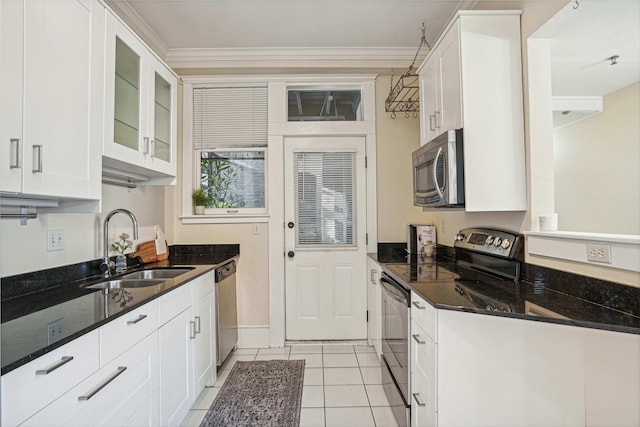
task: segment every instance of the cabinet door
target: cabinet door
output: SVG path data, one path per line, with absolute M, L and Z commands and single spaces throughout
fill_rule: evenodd
M 176 127 L 177 119 L 176 113 L 177 99 L 177 79 L 161 62 L 151 55 L 149 61 L 149 79 L 148 127 L 145 137 L 149 139 L 150 144 L 147 165 L 152 170 L 172 175 L 176 174 L 176 149 L 177 131 Z
M 411 329 L 411 339 L 410 343 L 411 349 L 411 421 L 412 426 L 428 427 L 436 426 L 436 374 L 437 358 L 436 353 L 437 345 L 432 341 L 424 330 L 418 326 L 416 322 L 412 320 Z
M 99 154 L 92 151 L 91 136 L 92 34 L 92 8 L 98 8 L 97 2 L 72 0 L 47 1 L 39 0 L 21 2 L 10 0 L 2 3 L 2 146 L 2 191 L 20 192 L 36 195 L 80 198 L 97 197 L 91 186 L 97 176 L 92 168 L 97 164 L 91 157 Z
M 439 105 L 440 90 L 436 74 L 437 66 L 436 52 L 427 59 L 427 61 L 420 72 L 420 81 L 421 121 L 421 146 L 432 140 L 437 134 L 435 113 Z
M 0 191 L 15 192 L 22 192 L 23 153 L 22 118 L 23 60 L 24 0 L 1 0 L 0 5 L 0 143 Z
M 91 154 L 90 146 L 91 80 L 92 76 L 91 59 L 91 13 L 92 1 L 62 0 L 53 2 L 44 0 L 25 1 L 24 62 L 24 148 L 23 193 L 68 197 L 83 196 L 87 194 L 90 176 Z
M 180 425 L 190 408 L 193 398 L 191 393 L 190 380 L 191 341 L 195 338 L 195 322 L 192 321 L 191 310 L 187 309 L 179 314 L 159 329 L 160 367 L 160 376 L 161 380 L 160 389 L 160 426 L 175 426 Z
M 195 322 L 195 338 L 193 341 L 193 396 L 197 397 L 205 386 L 212 386 L 214 382 L 214 377 L 216 370 L 215 333 L 215 311 L 214 292 L 208 294 L 195 303 L 193 307 L 193 314 Z
M 158 337 L 156 331 L 146 338 L 38 413 L 23 424 L 25 426 L 105 426 L 125 425 L 133 416 L 137 421 L 144 420 L 142 425 L 153 426 L 158 425 L 158 406 L 156 401 L 158 382 Z M 146 407 L 145 417 L 139 412 Z
M 109 157 L 131 164 L 146 167 L 146 160 L 145 155 L 149 149 L 149 141 L 142 132 L 147 126 L 147 120 L 146 109 L 142 112 L 143 104 L 148 98 L 148 87 L 145 83 L 145 73 L 147 65 L 147 51 L 143 43 L 126 27 L 113 16 L 108 14 L 107 24 L 106 63 L 105 131 L 104 154 Z
M 379 283 L 382 270 L 379 264 L 368 258 L 367 260 L 368 266 L 369 278 L 368 287 L 368 322 L 369 344 L 374 346 L 376 353 L 378 356 L 382 353 L 381 344 L 381 291 Z
M 445 36 L 438 48 L 438 73 L 440 81 L 441 92 L 439 98 L 440 105 L 436 117 L 436 122 L 439 132 L 461 128 L 463 127 L 462 116 L 462 94 L 460 68 L 459 21 L 456 22 Z

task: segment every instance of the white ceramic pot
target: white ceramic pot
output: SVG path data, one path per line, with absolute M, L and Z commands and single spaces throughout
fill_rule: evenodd
M 205 213 L 205 206 L 195 206 L 195 214 L 198 215 L 204 215 Z

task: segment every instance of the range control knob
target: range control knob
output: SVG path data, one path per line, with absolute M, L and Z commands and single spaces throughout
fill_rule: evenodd
M 491 245 L 494 241 L 494 236 L 490 235 L 489 235 L 486 240 L 486 245 Z
M 509 239 L 505 239 L 502 241 L 501 248 L 506 249 L 508 249 L 511 245 L 511 241 Z
M 465 235 L 462 233 L 458 233 L 454 236 L 454 240 L 457 241 L 463 241 L 465 239 Z
M 493 243 L 495 245 L 493 246 L 499 247 L 501 245 L 502 241 L 503 240 L 499 237 L 496 237 Z

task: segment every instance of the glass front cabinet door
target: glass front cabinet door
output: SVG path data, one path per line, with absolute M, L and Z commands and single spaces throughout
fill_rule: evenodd
M 171 178 L 176 176 L 177 104 L 177 77 L 150 50 L 137 36 L 115 17 L 110 15 L 107 24 L 106 112 L 104 154 L 105 166 L 132 172 L 149 177 L 152 184 L 156 178 Z M 169 182 L 160 180 L 161 185 Z

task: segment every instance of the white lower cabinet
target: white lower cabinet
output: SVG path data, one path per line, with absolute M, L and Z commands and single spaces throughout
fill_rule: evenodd
M 211 285 L 211 291 L 196 301 L 194 301 L 193 310 L 193 315 L 195 323 L 195 332 L 193 342 L 193 395 L 195 399 L 206 386 L 213 386 L 216 376 L 216 360 L 217 355 L 214 349 L 216 349 L 215 340 L 215 294 Z M 213 276 L 210 283 L 213 285 Z
M 411 400 L 413 426 L 493 426 L 603 426 L 637 427 L 640 423 L 640 335 L 489 315 L 437 309 L 412 292 L 411 325 Z M 436 333 L 428 332 L 432 325 Z M 426 304 L 424 310 L 417 307 Z
M 422 328 L 418 326 L 416 322 L 412 320 L 411 327 L 411 382 L 412 386 L 411 401 L 411 425 L 417 427 L 431 427 L 437 425 L 436 396 L 436 387 L 437 383 L 436 372 L 436 344 Z
M 85 335 L 2 376 L 1 386 L 2 390 L 2 426 L 16 426 L 59 397 L 93 373 L 99 369 L 99 334 L 97 330 Z
M 134 419 L 137 426 L 159 426 L 157 394 L 159 385 L 158 342 L 158 334 L 154 332 L 94 374 L 73 388 L 51 404 L 21 425 L 28 426 L 110 426 L 132 424 Z
M 214 383 L 216 378 L 215 299 L 215 275 L 211 271 L 132 311 L 81 337 L 2 376 L 2 426 L 179 426 L 203 388 Z
M 381 331 L 381 296 L 380 279 L 382 272 L 381 266 L 371 258 L 367 258 L 368 283 L 367 287 L 368 291 L 368 330 L 369 344 L 373 346 L 378 357 L 382 354 Z
M 195 279 L 188 284 L 160 298 L 159 303 L 160 320 L 161 326 L 159 331 L 161 375 L 161 426 L 179 425 L 187 414 L 193 402 L 207 385 L 213 385 L 216 377 L 215 311 L 214 275 L 213 271 Z
M 194 333 L 194 329 L 191 322 L 191 311 L 190 307 L 159 328 L 160 356 L 161 365 L 160 374 L 161 381 L 160 414 L 161 426 L 172 426 L 179 425 L 188 412 L 193 400 L 190 384 L 190 369 L 191 359 L 190 350 L 191 346 L 190 341 Z

